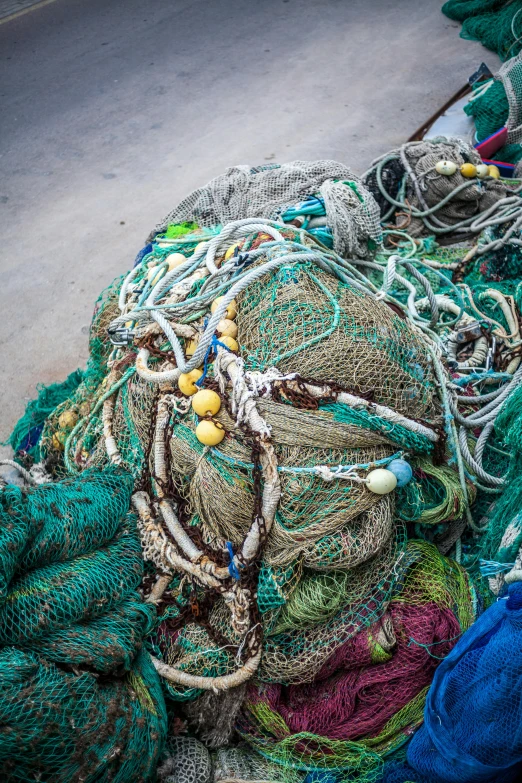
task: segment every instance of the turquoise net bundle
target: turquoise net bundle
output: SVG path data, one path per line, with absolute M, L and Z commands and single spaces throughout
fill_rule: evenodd
M 90 470 L 79 477 L 23 490 L 13 485 L 0 491 L 0 555 L 2 579 L 0 601 L 0 753 L 6 781 L 53 780 L 125 781 L 134 777 L 144 781 L 152 778 L 165 734 L 166 714 L 159 679 L 142 644 L 156 617 L 153 605 L 146 605 L 138 592 L 143 576 L 143 564 L 135 517 L 128 514 L 132 484 L 130 474 L 112 467 L 101 474 Z
M 442 6 L 442 12 L 451 18 L 463 23 L 461 37 L 466 39 L 477 40 L 487 48 L 497 53 L 502 60 L 506 60 L 520 52 L 520 37 L 522 29 L 522 21 L 520 12 L 522 8 L 522 4 L 516 0 L 449 0 Z

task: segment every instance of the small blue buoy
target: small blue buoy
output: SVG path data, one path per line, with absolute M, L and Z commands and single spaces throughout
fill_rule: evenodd
M 400 459 L 394 459 L 386 467 L 386 469 L 393 473 L 397 480 L 397 487 L 401 488 L 408 484 L 412 478 L 413 474 L 412 468 L 406 460 Z

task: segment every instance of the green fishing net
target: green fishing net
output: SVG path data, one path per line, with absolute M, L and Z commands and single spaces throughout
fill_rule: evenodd
M 503 82 L 491 79 L 485 86 L 482 82 L 474 87 L 474 95 L 464 107 L 465 114 L 473 117 L 475 124 L 477 141 L 482 141 L 498 131 L 506 125 L 509 114 L 509 104 Z
M 515 56 L 520 50 L 521 46 L 519 41 L 522 30 L 522 20 L 519 12 L 522 7 L 520 0 L 449 0 L 442 6 L 442 12 L 451 18 L 463 22 L 461 37 L 472 40 L 477 40 L 487 48 L 497 53 L 502 60 Z
M 156 613 L 153 604 L 145 604 L 137 590 L 143 578 L 143 562 L 134 514 L 128 514 L 133 477 L 119 468 L 110 468 L 104 472 L 86 471 L 83 476 L 27 489 L 11 486 L 0 491 L 0 756 L 6 782 L 45 780 L 67 783 L 72 780 L 103 781 L 151 780 L 166 732 L 166 715 L 159 679 L 141 643 L 154 624 Z
M 127 783 L 131 781 L 152 781 L 166 732 L 166 713 L 159 679 L 147 653 L 140 653 L 124 676 L 102 680 L 90 672 L 77 673 L 47 661 L 38 652 L 26 652 L 14 647 L 0 648 L 0 759 L 4 783 L 26 783 L 37 780 L 67 783 L 80 780 L 86 783 Z

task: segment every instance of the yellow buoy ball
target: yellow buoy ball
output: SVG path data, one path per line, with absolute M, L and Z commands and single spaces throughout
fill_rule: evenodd
M 204 445 L 209 446 L 214 446 L 219 444 L 224 438 L 226 433 L 222 425 L 216 422 L 208 420 L 202 420 L 197 426 L 195 432 L 198 441 Z
M 185 348 L 185 352 L 186 356 L 192 356 L 195 352 L 198 345 L 198 341 L 194 339 L 191 339 L 186 341 Z
M 159 266 L 154 266 L 148 270 L 147 274 L 147 278 L 150 282 L 151 286 L 153 286 L 158 283 L 162 275 L 162 271 Z
M 208 389 L 199 389 L 192 399 L 192 408 L 198 416 L 213 416 L 218 413 L 221 407 L 221 398 L 216 392 Z
M 202 250 L 204 248 L 206 248 L 208 243 L 206 241 L 202 241 L 198 243 L 194 249 L 193 253 L 195 254 Z
M 53 434 L 52 439 L 52 445 L 55 450 L 63 451 L 64 449 L 65 443 L 67 439 L 67 433 L 63 431 L 60 431 Z
M 232 320 L 236 317 L 237 313 L 237 305 L 235 300 L 231 300 L 227 306 L 225 314 L 225 319 Z M 214 313 L 222 302 L 225 297 L 221 296 L 216 298 L 213 302 L 211 306 L 211 312 Z
M 217 329 L 218 334 L 224 337 L 228 337 L 235 338 L 238 332 L 238 328 L 235 322 L 229 319 L 223 319 L 218 322 Z
M 234 254 L 236 249 L 239 245 L 237 243 L 228 248 L 226 252 L 224 257 L 225 261 L 228 261 Z
M 460 173 L 466 178 L 475 178 L 477 175 L 477 168 L 474 164 L 470 163 L 463 163 L 460 168 Z
M 498 179 L 500 179 L 500 171 L 497 166 L 493 165 L 489 165 L 488 168 L 488 175 L 493 178 Z
M 477 168 L 477 176 L 479 179 L 483 179 L 488 176 L 488 165 L 482 163 L 482 164 L 477 165 L 476 170 Z
M 175 268 L 183 264 L 187 259 L 182 253 L 176 252 L 166 256 L 165 260 L 168 264 L 168 270 L 170 271 Z
M 178 379 L 178 387 L 183 394 L 190 397 L 198 392 L 198 387 L 196 384 L 203 374 L 202 370 L 198 368 L 193 370 L 188 373 L 182 373 Z
M 367 488 L 372 492 L 379 495 L 388 494 L 396 488 L 397 484 L 397 478 L 391 471 L 380 468 L 372 470 L 368 474 L 366 484 Z
M 456 173 L 457 169 L 457 164 L 452 161 L 448 160 L 442 160 L 437 162 L 435 166 L 435 170 L 440 174 L 446 176 L 451 176 Z
M 228 348 L 232 351 L 237 352 L 239 348 L 239 344 L 233 337 L 229 336 L 224 336 L 220 338 L 220 342 L 224 344 Z
M 72 410 L 68 410 L 61 413 L 58 419 L 58 424 L 61 430 L 72 430 L 76 424 L 78 420 L 78 413 Z

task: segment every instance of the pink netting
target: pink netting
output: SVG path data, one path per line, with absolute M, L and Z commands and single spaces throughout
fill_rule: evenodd
M 346 642 L 324 665 L 314 683 L 286 686 L 275 684 L 250 686 L 249 699 L 252 703 L 265 702 L 274 711 L 282 716 L 291 733 L 307 732 L 332 739 L 355 740 L 367 736 L 376 736 L 393 716 L 431 682 L 435 668 L 454 646 L 461 631 L 458 621 L 451 611 L 431 603 L 421 607 L 395 603 L 380 622 Z M 381 659 L 388 657 L 382 647 L 376 644 L 376 639 L 384 632 L 389 638 L 391 629 L 396 641 L 387 661 L 375 663 L 376 656 Z

